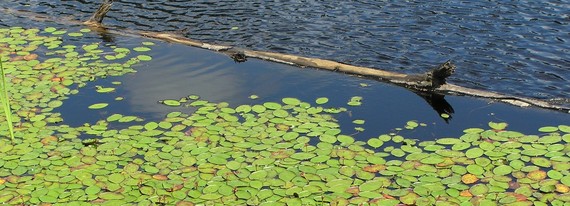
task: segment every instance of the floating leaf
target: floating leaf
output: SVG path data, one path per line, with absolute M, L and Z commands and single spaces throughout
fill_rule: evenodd
M 97 104 L 93 104 L 88 107 L 90 109 L 102 109 L 108 106 L 108 103 L 95 103 Z
M 241 113 L 249 113 L 252 109 L 250 105 L 241 105 L 237 107 L 236 107 L 235 111 Z
M 550 160 L 546 159 L 547 158 L 537 157 L 533 157 L 535 158 L 531 158 L 531 162 L 536 165 L 542 167 L 551 167 L 552 164 L 551 164 Z
M 147 47 L 136 47 L 131 50 L 133 50 L 139 52 L 143 52 L 150 51 L 151 49 Z
M 558 127 L 550 126 L 544 126 L 546 127 L 542 127 L 537 130 L 541 132 L 548 133 L 556 132 L 558 131 Z
M 497 167 L 493 169 L 493 173 L 496 175 L 502 176 L 505 175 L 510 174 L 512 172 L 512 168 L 510 166 L 506 165 L 501 165 L 497 166 Z
M 466 184 L 472 184 L 478 181 L 479 180 L 476 175 L 470 174 L 465 174 L 461 177 L 461 181 Z
M 438 156 L 431 155 L 426 158 L 421 159 L 420 162 L 426 164 L 436 164 L 440 163 L 444 161 L 444 159 Z
M 559 125 L 558 127 L 561 132 L 570 133 L 570 126 L 568 125 Z
M 493 129 L 498 131 L 503 130 L 508 126 L 508 124 L 503 122 L 499 123 L 493 122 L 489 122 L 488 125 Z
M 383 141 L 377 138 L 372 138 L 367 141 L 367 143 L 368 145 L 374 148 L 377 148 L 383 145 L 384 143 Z
M 276 110 L 281 108 L 282 107 L 279 103 L 273 102 L 267 102 L 262 105 L 268 109 Z
M 358 120 L 353 120 L 353 123 L 356 124 L 361 125 L 365 123 L 365 120 L 357 119 Z
M 468 165 L 466 168 L 469 173 L 476 175 L 481 175 L 485 172 L 484 168 L 478 165 Z
M 383 184 L 381 181 L 377 180 L 371 180 L 373 181 L 368 181 L 359 186 L 359 189 L 361 192 L 366 191 L 372 191 L 377 190 L 381 188 Z
M 117 173 L 113 173 L 115 174 L 112 174 L 108 177 L 110 182 L 118 184 L 122 182 L 126 178 L 122 175 Z
M 316 156 L 315 154 L 309 153 L 296 153 L 290 156 L 290 157 L 294 159 L 303 160 L 307 160 L 312 158 Z
M 452 145 L 457 144 L 462 142 L 462 140 L 461 139 L 453 138 L 442 138 L 435 141 L 439 144 L 448 145 Z
M 68 33 L 68 36 L 75 37 L 79 37 L 84 35 L 82 33 L 72 32 L 73 33 Z
M 282 102 L 288 105 L 292 105 L 295 106 L 300 104 L 301 102 L 300 100 L 296 98 L 292 98 L 288 97 L 289 98 L 284 98 L 283 97 Z
M 142 61 L 148 61 L 152 60 L 152 57 L 147 55 L 138 55 L 137 58 Z
M 352 136 L 343 135 L 339 135 L 337 138 L 339 142 L 340 142 L 346 145 L 354 143 L 354 138 L 350 137 Z
M 469 190 L 471 194 L 476 195 L 486 195 L 489 190 L 489 189 L 486 185 L 482 184 L 477 184 L 473 186 L 469 189 Z
M 115 91 L 115 88 L 106 88 L 98 86 L 97 85 L 97 90 L 95 90 L 99 93 L 107 93 Z
M 315 101 L 316 104 L 326 104 L 329 100 L 328 98 L 324 97 L 319 97 L 321 98 L 317 98 Z
M 534 180 L 538 181 L 541 180 L 545 179 L 547 177 L 547 173 L 545 171 L 539 170 L 536 170 L 529 172 L 527 175 L 528 178 Z
M 168 100 L 163 100 L 162 103 L 168 106 L 180 106 L 181 104 L 178 100 L 166 99 Z
M 482 156 L 484 152 L 484 150 L 480 148 L 472 148 L 468 150 L 465 153 L 466 157 L 471 158 L 476 158 Z
M 125 197 L 121 194 L 109 192 L 103 192 L 103 193 L 98 194 L 99 198 L 106 200 L 117 200 L 122 199 Z

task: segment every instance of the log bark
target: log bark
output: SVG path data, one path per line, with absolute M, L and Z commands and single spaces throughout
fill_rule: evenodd
M 6 9 L 0 9 L 6 13 L 14 13 L 20 15 L 24 15 L 37 20 L 44 21 L 51 21 L 59 23 L 78 24 L 84 24 L 88 26 L 99 28 L 98 32 L 105 32 L 122 35 L 131 36 L 139 36 L 177 43 L 224 53 L 228 55 L 237 62 L 242 62 L 247 60 L 247 58 L 256 58 L 269 61 L 304 67 L 308 67 L 352 74 L 375 79 L 405 87 L 411 90 L 425 99 L 433 108 L 432 102 L 437 102 L 437 105 L 444 105 L 443 108 L 435 109 L 439 113 L 453 113 L 453 108 L 445 102 L 442 95 L 450 94 L 455 95 L 464 95 L 478 97 L 495 100 L 521 107 L 526 107 L 533 106 L 570 113 L 570 108 L 561 104 L 556 104 L 543 100 L 503 94 L 464 87 L 452 84 L 446 82 L 446 78 L 453 74 L 456 68 L 450 60 L 425 73 L 421 74 L 404 74 L 372 68 L 350 65 L 334 61 L 316 58 L 312 58 L 286 54 L 237 48 L 231 46 L 210 44 L 195 40 L 190 39 L 176 34 L 108 28 L 103 25 L 102 21 L 106 14 L 109 10 L 113 0 L 104 0 L 103 4 L 87 22 L 80 22 L 72 20 L 62 21 L 53 17 L 25 11 Z

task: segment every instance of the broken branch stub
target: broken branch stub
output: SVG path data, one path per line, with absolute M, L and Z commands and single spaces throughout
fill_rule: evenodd
M 408 75 L 402 79 L 391 80 L 393 83 L 400 84 L 407 87 L 412 89 L 427 92 L 425 91 L 431 92 L 438 88 L 442 85 L 446 84 L 446 79 L 450 76 L 455 72 L 456 66 L 449 60 L 437 67 L 423 74 L 414 74 Z
M 114 1 L 115 0 L 103 0 L 103 2 L 101 5 L 93 15 L 90 19 L 85 22 L 84 23 L 88 25 L 95 26 L 101 26 L 103 20 L 107 13 L 110 9 Z

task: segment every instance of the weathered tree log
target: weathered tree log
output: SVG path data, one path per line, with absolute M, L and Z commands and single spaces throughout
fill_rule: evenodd
M 570 113 L 570 107 L 559 104 L 554 104 L 544 100 L 501 94 L 494 92 L 473 89 L 451 84 L 446 82 L 446 78 L 453 74 L 455 70 L 455 66 L 449 61 L 432 70 L 422 74 L 405 74 L 371 68 L 356 66 L 323 59 L 303 57 L 294 55 L 262 51 L 257 51 L 237 48 L 230 46 L 210 44 L 187 38 L 176 34 L 108 28 L 102 25 L 102 20 L 110 8 L 113 0 L 103 0 L 103 4 L 95 13 L 91 19 L 85 22 L 80 22 L 71 20 L 67 21 L 62 21 L 49 16 L 23 11 L 19 11 L 7 9 L 1 9 L 5 12 L 15 13 L 28 16 L 37 20 L 48 20 L 60 23 L 84 24 L 93 28 L 100 28 L 99 32 L 107 32 L 122 35 L 134 35 L 197 47 L 224 53 L 228 55 L 237 62 L 241 62 L 246 61 L 248 57 L 304 67 L 309 67 L 353 74 L 376 79 L 406 87 L 420 95 L 433 106 L 433 94 L 444 95 L 444 94 L 465 95 L 496 100 L 522 107 L 534 106 L 549 109 Z M 453 113 L 453 108 L 447 109 L 439 109 L 433 108 L 440 113 Z M 442 96 L 436 96 L 437 102 L 445 101 Z M 446 105 L 445 103 L 437 105 Z

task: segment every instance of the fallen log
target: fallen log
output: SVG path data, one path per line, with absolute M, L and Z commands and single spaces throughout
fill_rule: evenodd
M 453 74 L 456 68 L 450 60 L 429 71 L 422 74 L 404 74 L 372 68 L 351 65 L 329 60 L 263 51 L 257 51 L 239 48 L 231 46 L 211 44 L 191 39 L 172 33 L 166 33 L 107 28 L 101 22 L 111 7 L 113 0 L 103 0 L 103 4 L 88 21 L 82 22 L 71 20 L 64 22 L 59 19 L 54 19 L 53 17 L 25 11 L 17 11 L 9 9 L 1 9 L 6 13 L 15 13 L 28 16 L 38 20 L 47 20 L 60 23 L 84 24 L 92 28 L 101 33 L 111 33 L 130 36 L 134 35 L 187 45 L 219 52 L 229 55 L 233 59 L 237 62 L 242 62 L 247 60 L 247 58 L 254 58 L 297 66 L 328 70 L 361 76 L 371 78 L 405 87 L 419 95 L 423 98 L 440 114 L 444 113 L 449 114 L 453 113 L 453 108 L 444 100 L 442 95 L 448 94 L 457 95 L 464 95 L 485 98 L 499 101 L 521 107 L 526 107 L 533 106 L 570 113 L 570 107 L 559 104 L 554 104 L 547 101 L 537 99 L 503 94 L 475 89 L 468 88 L 452 84 L 446 82 L 446 78 Z M 443 105 L 449 108 L 439 109 L 435 108 L 431 102 L 437 102 L 437 105 Z M 431 100 L 435 97 L 436 101 Z

